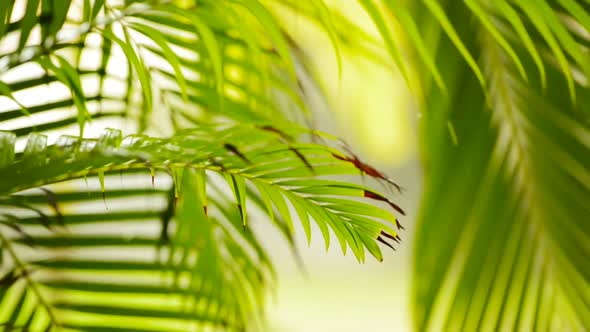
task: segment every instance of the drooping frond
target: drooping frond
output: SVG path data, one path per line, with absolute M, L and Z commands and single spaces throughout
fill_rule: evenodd
M 447 94 L 433 88 L 426 97 L 425 114 L 422 124 L 427 188 L 416 240 L 414 300 L 415 322 L 417 330 L 489 331 L 502 330 L 528 331 L 545 330 L 583 331 L 590 323 L 588 251 L 588 235 L 590 155 L 588 116 L 589 107 L 587 41 L 584 15 L 588 5 L 579 1 L 492 1 L 439 2 L 428 1 L 425 7 L 437 17 L 437 22 L 429 23 L 424 14 L 418 23 L 426 31 L 440 30 L 440 35 L 431 41 L 437 46 L 436 59 L 447 87 Z M 473 60 L 464 61 L 467 51 Z
M 344 253 L 348 247 L 363 262 L 366 250 L 379 259 L 382 255 L 377 242 L 397 241 L 398 222 L 391 209 L 400 209 L 381 194 L 369 188 L 333 179 L 334 175 L 359 174 L 359 161 L 327 146 L 299 142 L 297 138 L 310 132 L 300 128 L 250 125 L 202 124 L 200 128 L 183 131 L 168 139 L 134 135 L 121 139 L 120 131 L 108 130 L 100 139 L 81 139 L 75 136 L 62 137 L 57 145 L 45 147 L 39 135 L 34 135 L 22 154 L 4 158 L 1 170 L 7 179 L 0 186 L 3 198 L 0 204 L 16 211 L 3 213 L 3 255 L 5 264 L 3 305 L 11 315 L 3 320 L 11 325 L 60 326 L 89 331 L 127 326 L 130 317 L 142 317 L 142 330 L 183 330 L 192 323 L 229 330 L 256 329 L 260 322 L 265 290 L 275 280 L 272 265 L 249 224 L 257 214 L 270 216 L 279 228 L 287 227 L 286 234 L 291 234 L 297 217 L 309 238 L 311 220 L 317 224 L 328 246 L 331 232 L 338 238 Z M 121 171 L 127 184 L 142 172 L 144 181 L 130 187 L 117 184 Z M 94 186 L 85 193 L 78 188 L 84 178 Z M 167 180 L 169 184 L 151 189 L 150 179 L 156 183 Z M 91 207 L 96 213 L 79 210 L 83 206 Z M 31 189 L 61 183 L 41 191 Z M 386 206 L 380 207 L 370 202 L 382 201 Z M 5 133 L 6 143 L 15 140 Z M 82 323 L 78 317 L 88 317 Z
M 384 3 L 401 30 L 402 34 L 410 41 L 409 46 L 417 56 L 418 71 L 430 76 L 438 87 L 444 89 L 450 78 L 441 74 L 440 62 L 434 60 L 434 53 L 428 51 L 426 45 L 438 45 L 441 33 L 445 36 L 476 77 L 485 91 L 490 80 L 484 76 L 484 69 L 478 58 L 479 50 L 471 44 L 472 36 L 485 34 L 487 39 L 497 45 L 522 79 L 528 81 L 536 71 L 543 87 L 547 80 L 545 67 L 550 63 L 558 68 L 566 78 L 570 98 L 575 99 L 575 85 L 576 73 L 588 76 L 590 67 L 590 63 L 584 53 L 587 46 L 587 33 L 590 26 L 590 19 L 587 13 L 589 8 L 586 2 L 573 0 L 532 2 L 528 1 L 483 1 L 473 0 L 465 1 L 458 6 L 445 1 L 431 0 L 402 5 L 398 1 L 388 0 Z M 471 17 L 478 26 L 475 34 L 471 31 L 457 29 L 460 25 L 455 22 L 455 13 L 460 11 L 467 17 Z M 390 49 L 394 57 L 398 57 L 393 38 L 386 29 L 379 29 L 384 31 L 383 37 L 391 45 Z M 417 22 L 427 22 L 438 32 L 432 33 L 422 28 Z M 533 61 L 535 70 L 531 68 L 525 70 L 524 61 Z M 428 80 L 421 82 L 429 88 Z M 397 64 L 403 68 L 406 64 L 401 62 Z M 369 4 L 373 1 L 363 1 Z

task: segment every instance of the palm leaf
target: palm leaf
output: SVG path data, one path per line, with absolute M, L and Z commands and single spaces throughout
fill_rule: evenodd
M 33 110 L 31 118 L 37 126 L 18 127 L 12 124 L 24 111 L 19 104 L 3 113 L 3 121 L 12 120 L 2 128 L 12 130 L 20 137 L 31 132 L 59 129 L 77 122 L 80 128 L 88 119 L 71 111 L 71 105 L 78 105 L 79 114 L 88 113 L 90 118 L 122 116 L 132 121 L 138 120 L 142 130 L 154 128 L 154 116 L 161 120 L 162 113 L 152 114 L 154 105 L 168 110 L 165 115 L 176 128 L 189 127 L 204 116 L 194 109 L 245 120 L 260 120 L 283 112 L 277 108 L 277 99 L 269 94 L 288 97 L 300 109 L 306 108 L 294 88 L 297 84 L 285 76 L 284 60 L 269 50 L 268 45 L 258 42 L 264 34 L 253 28 L 236 37 L 239 22 L 230 19 L 216 6 L 199 6 L 198 10 L 181 10 L 174 6 L 155 4 L 147 9 L 141 4 L 132 4 L 121 7 L 109 7 L 93 21 L 93 25 L 76 29 L 48 46 L 31 43 L 26 44 L 27 57 L 22 57 L 18 49 L 3 55 L 4 75 L 13 78 L 3 79 L 3 95 L 17 94 L 27 96 L 27 92 L 42 89 L 53 89 L 62 84 L 73 92 L 70 98 L 66 95 L 50 103 L 25 105 Z M 19 73 L 24 64 L 30 65 L 30 61 L 38 61 L 42 66 L 35 70 L 35 76 L 23 78 Z M 78 82 L 93 79 L 98 75 L 99 91 L 84 92 Z M 86 64 L 80 67 L 80 54 L 98 54 L 101 61 L 94 66 Z M 123 90 L 113 95 L 114 90 L 105 87 L 105 81 L 125 86 Z M 101 46 L 84 43 L 89 37 L 100 40 Z M 120 68 L 121 57 L 128 61 L 127 73 Z M 59 110 L 61 116 L 51 119 L 45 115 Z M 67 20 L 71 24 L 78 19 L 73 13 Z M 6 35 L 19 33 L 18 24 Z M 45 24 L 41 16 L 31 23 Z M 138 91 L 144 96 L 139 103 L 136 97 Z M 283 68 L 282 72 L 274 71 L 271 66 Z M 152 76 L 158 79 L 158 85 L 153 84 Z M 202 20 L 202 24 L 192 24 L 197 20 Z M 274 29 L 275 41 L 279 37 Z M 225 102 L 231 107 L 222 107 Z M 268 64 L 261 68 L 260 63 Z
M 311 220 L 318 224 L 327 245 L 332 231 L 345 253 L 348 248 L 363 262 L 366 250 L 381 261 L 379 242 L 396 241 L 399 223 L 390 208 L 404 212 L 383 195 L 367 187 L 340 180 L 337 176 L 364 174 L 386 181 L 384 175 L 352 156 L 326 145 L 311 144 L 305 139 L 320 134 L 291 124 L 308 115 L 306 96 L 300 92 L 296 66 L 306 63 L 291 49 L 297 47 L 282 30 L 274 13 L 257 1 L 183 2 L 27 1 L 25 16 L 15 22 L 11 14 L 14 2 L 6 1 L 0 7 L 0 42 L 7 51 L 0 55 L 0 92 L 12 101 L 0 114 L 0 137 L 0 180 L 1 252 L 0 322 L 8 330 L 44 331 L 59 328 L 86 331 L 185 331 L 196 327 L 214 330 L 258 330 L 263 324 L 265 296 L 275 280 L 273 266 L 250 224 L 258 216 L 267 216 L 291 245 L 298 216 L 309 239 Z M 95 124 L 99 119 L 118 120 L 137 129 L 139 133 L 159 133 L 166 137 L 132 135 L 122 139 L 120 130 L 109 129 L 98 139 L 83 138 L 87 123 Z M 353 24 L 341 17 L 327 25 L 336 48 L 344 34 L 351 41 Z M 51 101 L 32 98 L 42 89 L 51 92 Z M 332 11 L 319 0 L 314 5 L 321 15 Z M 56 135 L 64 130 L 77 129 L 80 136 Z M 42 40 L 27 37 L 40 28 Z M 10 41 L 15 35 L 20 42 L 13 48 Z
M 562 8 L 551 2 L 509 1 L 460 3 L 449 1 L 440 4 L 466 49 L 456 50 L 454 38 L 440 33 L 434 40 L 438 63 L 448 88 L 447 94 L 432 88 L 425 99 L 426 115 L 421 124 L 426 175 L 426 190 L 415 243 L 414 322 L 418 330 L 488 331 L 497 330 L 560 330 L 583 331 L 590 323 L 590 316 L 588 224 L 590 189 L 587 185 L 590 167 L 588 113 L 587 60 L 579 55 L 587 51 L 586 37 L 579 36 L 582 23 L 568 8 L 587 6 L 578 1 L 564 2 Z M 486 81 L 486 91 L 477 86 L 480 78 L 470 73 L 474 64 L 461 61 L 466 50 L 476 58 Z M 426 14 L 418 24 L 426 31 L 449 29 L 428 22 Z M 446 124 L 452 124 L 457 138 L 456 143 Z
M 348 245 L 360 261 L 364 260 L 366 248 L 380 260 L 382 255 L 377 243 L 387 237 L 396 239 L 396 219 L 392 213 L 358 198 L 386 200 L 381 194 L 363 186 L 314 178 L 312 171 L 319 175 L 358 174 L 359 170 L 336 150 L 325 146 L 284 141 L 278 133 L 294 138 L 308 131 L 295 127 L 281 129 L 248 125 L 202 125 L 200 129 L 183 131 L 168 139 L 131 136 L 121 140 L 119 131 L 109 130 L 99 140 L 64 137 L 59 145 L 42 148 L 45 140 L 34 134 L 25 153 L 5 158 L 2 174 L 15 180 L 3 181 L 0 189 L 4 198 L 0 204 L 14 211 L 3 215 L 3 253 L 6 271 L 2 304 L 10 315 L 4 321 L 14 327 L 34 321 L 39 328 L 68 327 L 83 330 L 130 328 L 130 317 L 142 318 L 140 330 L 182 330 L 191 324 L 211 325 L 225 330 L 256 329 L 260 324 L 265 291 L 274 280 L 273 266 L 249 226 L 244 197 L 252 197 L 261 211 L 274 214 L 272 206 L 268 210 L 246 189 L 246 185 L 256 186 L 274 203 L 279 216 L 292 220 L 287 203 L 302 207 L 319 223 L 327 224 L 346 250 Z M 121 173 L 136 176 L 141 169 L 148 180 L 151 168 L 160 183 L 163 176 L 169 185 L 150 190 L 149 179 L 143 186 L 110 188 Z M 235 188 L 237 200 L 233 202 L 218 186 L 231 187 L 237 178 L 242 184 Z M 101 185 L 85 194 L 73 180 L 85 178 L 88 182 Z M 17 192 L 58 182 L 62 184 L 44 192 Z M 80 212 L 76 206 L 99 206 L 98 212 Z M 228 184 L 215 176 L 226 174 L 233 180 Z M 14 135 L 5 134 L 7 144 L 14 142 Z M 109 208 L 105 214 L 102 202 Z M 152 207 L 147 210 L 142 200 Z

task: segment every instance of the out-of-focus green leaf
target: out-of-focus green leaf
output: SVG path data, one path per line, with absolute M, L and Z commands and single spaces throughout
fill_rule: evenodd
M 71 4 L 71 0 L 51 0 L 51 20 L 47 36 L 44 38 L 55 38 L 58 31 L 62 28 L 64 24 Z
M 235 2 L 243 6 L 251 12 L 258 20 L 266 30 L 276 49 L 285 63 L 287 64 L 287 69 L 294 79 L 296 77 L 295 66 L 287 43 L 281 31 L 274 18 L 266 8 L 256 0 L 232 0 Z
M 175 75 L 175 77 L 182 93 L 183 98 L 187 99 L 187 84 L 184 78 L 181 67 L 180 62 L 178 58 L 174 52 L 169 46 L 164 37 L 157 30 L 150 27 L 146 25 L 138 23 L 132 23 L 130 26 L 141 32 L 153 40 L 161 49 L 165 57 L 173 68 Z
M 478 86 L 479 79 L 470 75 L 470 67 L 457 60 L 459 54 L 451 40 L 440 38 L 435 53 L 449 88 L 447 95 L 433 89 L 426 97 L 426 115 L 421 122 L 426 189 L 416 233 L 413 295 L 414 323 L 418 331 L 489 331 L 502 330 L 519 331 L 560 330 L 583 331 L 588 324 L 589 304 L 588 236 L 588 228 L 585 222 L 590 202 L 590 187 L 586 186 L 590 168 L 587 113 L 575 109 L 588 109 L 590 94 L 584 83 L 587 75 L 575 54 L 585 48 L 584 44 L 571 38 L 567 23 L 555 19 L 557 10 L 551 9 L 549 2 L 516 1 L 522 12 L 513 10 L 507 2 L 490 2 L 477 9 L 452 1 L 444 2 L 444 8 L 450 23 L 461 33 L 465 46 L 477 55 L 487 83 L 487 91 L 481 92 Z M 525 81 L 507 48 L 490 31 L 488 24 L 492 24 L 505 36 L 528 74 L 536 67 L 542 79 Z M 451 121 L 459 141 L 456 145 L 444 125 Z M 419 22 L 426 32 L 433 25 L 425 19 Z M 509 22 L 515 34 L 511 36 L 503 22 Z M 575 80 L 571 68 L 577 68 Z
M 10 88 L 7 84 L 1 81 L 0 82 L 0 93 L 3 95 L 8 97 L 16 103 L 20 107 L 19 111 L 23 113 L 25 115 L 30 115 L 30 113 L 24 105 L 23 105 L 14 97 Z
M 80 130 L 80 137 L 83 137 L 85 124 L 90 117 L 86 104 L 85 96 L 77 70 L 70 65 L 67 60 L 60 56 L 56 56 L 60 66 L 58 67 L 48 58 L 40 58 L 38 61 L 43 67 L 50 71 L 64 84 L 71 89 L 73 101 L 78 110 L 78 114 L 77 119 Z
M 0 4 L 0 37 L 3 37 L 6 30 L 7 25 L 9 22 L 14 4 L 14 2 L 12 1 L 2 1 Z
M 373 21 L 377 27 L 384 40 L 387 47 L 402 75 L 406 81 L 406 83 L 410 84 L 409 78 L 404 62 L 396 44 L 390 31 L 381 13 L 378 8 L 372 0 L 360 0 L 360 2 L 363 7 L 371 17 Z
M 136 73 L 141 84 L 144 99 L 143 101 L 146 105 L 148 112 L 152 109 L 152 89 L 150 76 L 147 70 L 143 61 L 137 54 L 130 43 L 128 43 L 129 39 L 128 38 L 124 41 L 118 37 L 113 34 L 110 30 L 104 30 L 103 35 L 110 40 L 115 42 L 121 49 L 129 60 Z
M 19 51 L 23 49 L 26 43 L 33 28 L 37 22 L 37 12 L 39 9 L 40 0 L 27 0 L 26 8 L 24 16 L 21 21 L 20 26 L 20 32 L 21 32 L 19 40 L 18 49 Z
M 105 5 L 105 0 L 95 0 L 93 4 L 91 16 L 91 20 L 93 21 L 98 15 L 101 9 L 103 9 L 104 3 Z
M 425 0 L 424 2 L 427 7 L 432 13 L 441 26 L 458 50 L 475 74 L 479 82 L 485 90 L 485 80 L 477 63 L 458 35 L 453 25 L 449 20 L 445 12 L 439 3 L 435 0 Z

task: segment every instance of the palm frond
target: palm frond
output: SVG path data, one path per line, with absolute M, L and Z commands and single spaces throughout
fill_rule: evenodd
M 454 36 L 442 34 L 445 22 L 429 23 L 425 14 L 419 25 L 426 31 L 439 30 L 431 42 L 437 46 L 436 59 L 447 87 L 447 93 L 432 88 L 426 98 L 426 111 L 422 126 L 426 181 L 426 191 L 415 244 L 414 321 L 418 330 L 519 330 L 560 330 L 583 331 L 589 324 L 589 307 L 588 231 L 587 222 L 590 189 L 587 185 L 590 166 L 588 138 L 588 100 L 586 44 L 580 14 L 571 9 L 587 6 L 577 1 L 549 2 L 507 1 L 458 3 L 449 1 L 439 4 L 463 45 L 459 50 Z M 461 59 L 467 50 L 478 61 L 477 68 Z M 485 82 L 484 91 L 478 86 L 482 76 Z M 456 143 L 448 128 L 454 128 Z M 471 74 L 475 70 L 481 71 L 481 77 Z
M 257 1 L 41 1 L 29 0 L 23 18 L 13 19 L 14 0 L 0 4 L 0 69 L 0 91 L 6 104 L 0 114 L 0 136 L 0 180 L 1 252 L 0 321 L 6 329 L 41 331 L 62 328 L 83 331 L 184 331 L 196 328 L 233 331 L 258 330 L 264 323 L 264 301 L 275 280 L 273 265 L 249 223 L 261 218 L 269 219 L 291 245 L 298 218 L 309 240 L 312 220 L 319 226 L 327 248 L 333 232 L 344 253 L 349 247 L 359 261 L 364 261 L 366 250 L 381 261 L 379 242 L 391 247 L 400 225 L 391 209 L 404 213 L 396 204 L 371 188 L 338 179 L 342 175 L 364 174 L 388 182 L 384 175 L 352 155 L 344 154 L 328 145 L 310 144 L 303 137 L 315 137 L 320 134 L 291 124 L 310 116 L 305 95 L 300 90 L 299 74 L 306 59 L 297 59 L 296 45 L 282 29 L 274 12 Z M 119 130 L 109 129 L 98 139 L 84 138 L 86 126 L 103 120 L 120 120 L 120 125 L 140 134 L 123 138 Z M 344 35 L 351 40 L 351 23 L 342 17 L 327 27 L 336 48 Z M 323 15 L 332 11 L 320 0 L 313 7 Z M 53 138 L 66 129 L 77 129 L 80 136 L 64 135 Z M 41 92 L 49 92 L 49 99 L 32 98 Z
M 321 145 L 297 142 L 296 138 L 310 133 L 302 128 L 249 125 L 203 124 L 197 129 L 182 131 L 167 139 L 134 135 L 121 139 L 120 131 L 108 130 L 100 139 L 81 139 L 75 136 L 63 137 L 56 146 L 43 147 L 45 140 L 34 134 L 23 153 L 5 158 L 1 172 L 8 180 L 1 183 L 2 205 L 16 211 L 3 213 L 4 295 L 2 305 L 10 315 L 3 320 L 11 326 L 68 327 L 86 331 L 129 328 L 129 317 L 142 317 L 142 330 L 184 330 L 193 323 L 227 330 L 256 329 L 260 324 L 266 290 L 274 280 L 272 265 L 258 239 L 249 229 L 253 211 L 272 216 L 279 227 L 286 226 L 290 235 L 294 226 L 293 217 L 297 214 L 309 237 L 310 216 L 318 225 L 328 246 L 331 231 L 340 242 L 343 252 L 348 248 L 363 262 L 366 250 L 379 259 L 383 259 L 377 242 L 397 241 L 397 219 L 388 207 L 379 207 L 369 201 L 380 201 L 398 208 L 383 195 L 363 186 L 337 180 L 328 180 L 327 176 L 359 173 L 358 165 L 336 149 Z M 137 175 L 141 169 L 145 179 L 154 176 L 168 178 L 168 185 L 151 190 L 145 186 L 111 188 L 121 174 Z M 96 187 L 86 194 L 73 184 L 63 182 L 86 179 Z M 49 191 L 16 193 L 55 183 L 61 183 Z M 79 212 L 79 206 L 94 207 L 98 212 Z M 13 143 L 16 136 L 4 133 L 6 143 Z M 88 317 L 82 323 L 78 317 Z
M 156 128 L 162 130 L 162 124 L 154 125 L 164 119 L 177 128 L 192 126 L 205 116 L 220 116 L 252 121 L 258 121 L 287 114 L 292 118 L 299 119 L 306 108 L 297 90 L 293 67 L 287 47 L 287 42 L 276 26 L 265 27 L 275 21 L 264 8 L 254 9 L 248 6 L 239 6 L 230 2 L 201 3 L 182 9 L 169 3 L 153 4 L 134 3 L 120 6 L 102 6 L 97 2 L 92 11 L 97 17 L 86 25 L 76 23 L 81 19 L 74 2 L 66 10 L 69 14 L 63 29 L 51 39 L 41 39 L 44 44 L 32 42 L 2 55 L 4 76 L 2 93 L 17 101 L 38 90 L 59 91 L 59 86 L 66 86 L 72 93 L 53 96 L 53 101 L 36 104 L 27 101 L 26 109 L 14 102 L 14 108 L 2 112 L 3 128 L 22 136 L 34 131 L 54 130 L 78 123 L 81 134 L 87 121 L 105 117 L 123 117 L 138 123 L 140 131 Z M 21 33 L 20 28 L 24 22 L 10 23 L 4 41 L 9 42 L 11 36 Z M 48 24 L 42 15 L 32 17 L 27 25 L 43 28 Z M 287 113 L 276 98 L 288 99 L 298 111 Z M 20 77 L 24 64 L 35 74 L 31 77 Z M 90 82 L 99 86 L 89 91 L 82 88 Z M 88 56 L 96 60 L 80 62 L 81 57 Z M 261 15 L 265 18 L 262 22 L 255 22 Z M 49 120 L 48 114 L 58 114 Z M 112 89 L 114 83 L 121 91 Z M 154 114 L 153 109 L 164 110 Z M 27 121 L 14 121 L 20 117 Z

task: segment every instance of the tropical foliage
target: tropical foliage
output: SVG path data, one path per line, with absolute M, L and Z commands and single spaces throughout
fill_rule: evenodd
M 290 242 L 295 220 L 309 233 L 310 217 L 318 225 L 328 245 L 329 231 L 335 234 L 343 250 L 349 247 L 360 261 L 366 250 L 380 259 L 378 241 L 397 240 L 395 216 L 402 211 L 391 200 L 371 189 L 333 177 L 344 174 L 366 174 L 387 183 L 385 176 L 350 153 L 334 149 L 340 142 L 300 123 L 310 123 L 310 89 L 316 89 L 306 56 L 281 25 L 278 8 L 295 12 L 323 28 L 332 42 L 338 64 L 344 48 L 381 61 L 368 37 L 334 7 L 320 0 L 150 1 L 144 2 L 28 0 L 0 2 L 1 91 L 13 104 L 0 114 L 1 128 L 12 132 L 1 135 L 2 203 L 10 213 L 3 213 L 2 254 L 5 258 L 1 310 L 6 326 L 37 330 L 60 326 L 81 330 L 187 330 L 193 324 L 214 329 L 256 329 L 262 324 L 264 291 L 275 281 L 272 266 L 255 234 L 248 230 L 252 215 L 266 214 Z M 416 233 L 413 287 L 414 322 L 416 330 L 584 330 L 590 325 L 589 244 L 590 184 L 589 2 L 578 0 L 464 0 L 384 1 L 358 0 L 380 34 L 393 62 L 416 96 L 423 115 L 420 122 L 425 191 Z M 123 138 L 119 131 L 109 130 L 98 139 L 82 138 L 88 121 L 119 119 L 127 132 L 148 135 Z M 79 136 L 62 136 L 55 145 L 46 146 L 44 135 L 69 125 L 79 129 Z M 34 103 L 24 97 L 41 87 L 55 91 L 56 99 Z M 153 201 L 150 213 L 143 207 L 121 203 L 133 201 Z M 94 207 L 96 213 L 79 213 L 79 206 Z M 130 179 L 144 178 L 147 173 L 148 187 Z M 25 66 L 37 75 L 19 76 Z M 145 317 L 141 326 L 134 325 L 133 317 Z M 112 255 L 124 248 L 127 256 Z M 126 185 L 116 185 L 119 176 Z
M 251 224 L 262 219 L 272 223 L 294 249 L 294 227 L 302 227 L 309 240 L 313 221 L 318 227 L 327 247 L 334 236 L 344 253 L 349 249 L 359 261 L 364 261 L 367 253 L 382 261 L 380 244 L 393 248 L 400 225 L 395 217 L 404 211 L 378 191 L 350 181 L 363 173 L 390 186 L 396 185 L 379 171 L 356 158 L 341 141 L 300 124 L 311 118 L 305 88 L 314 84 L 305 75 L 304 60 L 292 52 L 297 46 L 286 36 L 270 10 L 257 1 L 140 1 L 3 1 L 0 5 L 2 46 L 0 87 L 6 107 L 0 114 L 0 173 L 0 206 L 2 274 L 0 278 L 0 321 L 5 330 L 48 331 L 60 330 L 115 331 L 260 330 L 264 325 L 264 304 L 276 278 L 273 265 Z M 98 138 L 87 134 L 89 126 L 117 125 L 124 130 L 106 128 Z M 315 8 L 321 13 L 328 10 L 323 5 Z
M 590 188 L 590 106 L 588 40 L 590 26 L 588 2 L 571 0 L 547 1 L 467 1 L 423 1 L 410 10 L 426 46 L 431 45 L 423 63 L 432 71 L 420 76 L 425 87 L 421 132 L 425 182 L 425 193 L 415 239 L 413 293 L 414 324 L 418 331 L 448 331 L 585 331 L 590 325 L 590 250 L 589 244 Z M 408 35 L 412 36 L 413 26 L 405 21 Z M 420 46 L 419 41 L 413 36 L 413 45 Z

